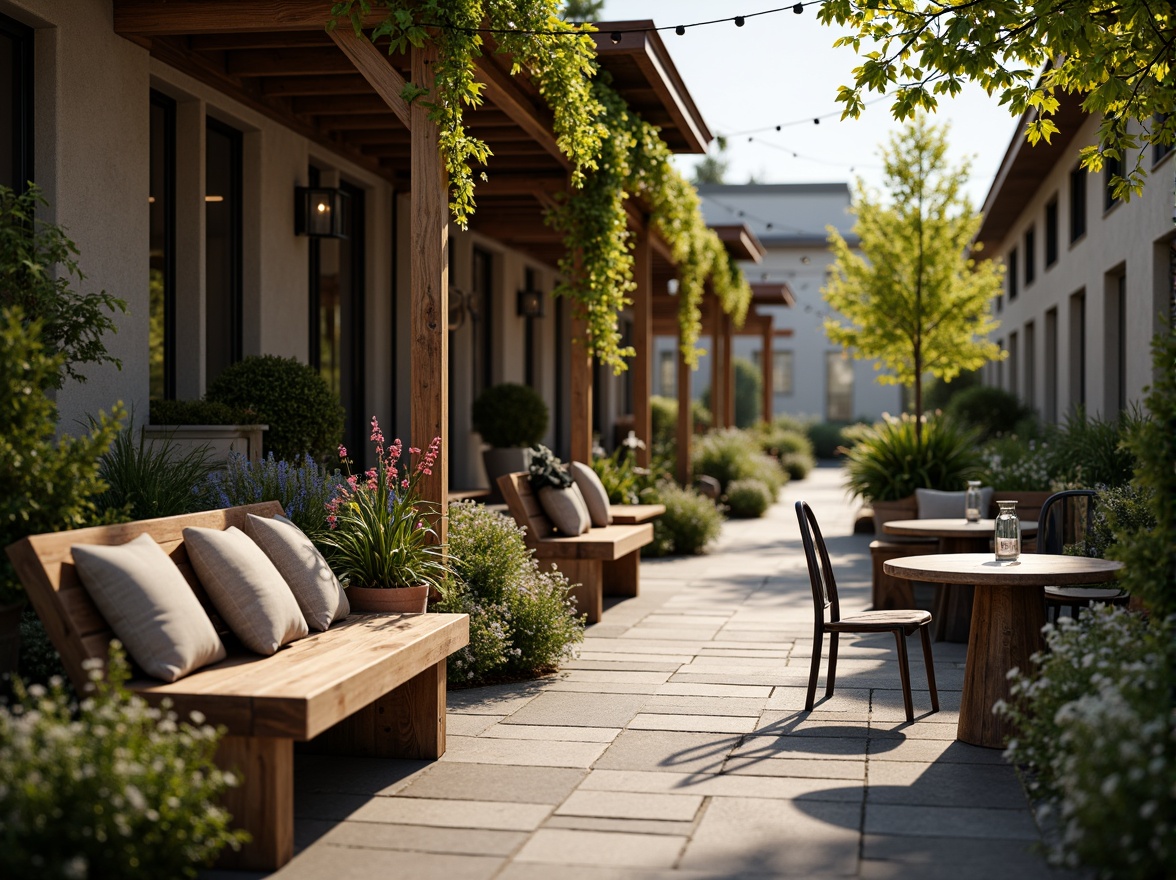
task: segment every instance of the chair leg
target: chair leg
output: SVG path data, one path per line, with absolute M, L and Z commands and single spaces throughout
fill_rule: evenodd
M 920 631 L 932 707 L 932 712 L 938 712 L 939 708 L 932 650 L 928 626 L 920 626 Z
M 896 629 L 894 633 L 896 641 L 905 711 L 907 723 L 911 723 L 914 719 L 913 712 L 913 703 L 910 684 L 909 665 L 907 654 L 905 635 L 901 629 Z
M 834 691 L 838 651 L 838 633 L 833 631 L 830 635 L 829 668 L 827 678 L 827 685 L 825 697 L 827 699 L 831 698 Z
M 812 711 L 814 702 L 823 641 L 823 631 L 819 624 L 814 633 L 813 646 L 806 702 L 805 711 Z

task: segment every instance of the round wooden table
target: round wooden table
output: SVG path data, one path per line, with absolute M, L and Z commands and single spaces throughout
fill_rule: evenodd
M 1043 647 L 1042 628 L 1045 622 L 1043 588 L 1048 585 L 1077 585 L 1101 583 L 1112 579 L 1123 563 L 1110 560 L 1046 554 L 1022 554 L 1016 562 L 997 562 L 992 552 L 902 557 L 884 563 L 884 571 L 893 577 L 939 583 L 975 585 L 975 590 L 957 735 L 958 740 L 976 745 L 1001 749 L 1011 731 L 1007 722 L 990 711 L 995 701 L 1009 698 L 1008 670 L 1015 667 L 1025 670 L 1031 669 L 1030 656 Z
M 906 537 L 935 538 L 938 542 L 940 554 L 983 552 L 989 549 L 994 534 L 995 520 L 990 518 L 969 523 L 961 517 L 894 520 L 883 524 L 883 531 L 888 534 Z M 933 634 L 936 641 L 968 642 L 973 600 L 973 589 L 971 585 L 957 585 L 936 590 L 933 608 Z M 1020 520 L 1021 536 L 1035 536 L 1037 529 L 1037 521 Z

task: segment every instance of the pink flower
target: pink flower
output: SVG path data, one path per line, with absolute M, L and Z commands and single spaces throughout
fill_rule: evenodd
M 408 451 L 410 455 L 419 455 L 421 451 L 418 447 L 410 447 Z
M 346 459 L 348 453 L 346 447 L 341 444 L 338 448 L 339 459 Z
M 371 420 L 372 433 L 370 438 L 373 443 L 380 444 L 384 444 L 384 438 L 377 419 L 374 415 Z
M 406 478 L 401 481 L 401 488 L 407 490 L 410 485 L 409 480 Z

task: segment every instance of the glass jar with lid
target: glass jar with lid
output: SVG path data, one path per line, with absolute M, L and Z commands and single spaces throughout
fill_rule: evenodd
M 1019 558 L 1021 546 L 1020 533 L 1020 524 L 1016 511 L 1016 501 L 996 501 L 999 509 L 995 522 L 994 537 L 995 556 L 998 561 L 1015 561 Z
M 972 523 L 979 522 L 982 517 L 980 508 L 981 504 L 981 493 L 980 491 L 981 481 L 977 480 L 968 480 L 965 496 L 965 514 L 966 522 Z

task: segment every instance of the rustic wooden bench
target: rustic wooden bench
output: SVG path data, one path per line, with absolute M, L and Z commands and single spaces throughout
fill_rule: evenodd
M 573 584 L 572 595 L 576 598 L 578 610 L 587 614 L 588 623 L 598 622 L 602 616 L 607 566 L 610 584 L 607 588 L 610 595 L 637 596 L 639 588 L 639 550 L 654 539 L 652 525 L 648 522 L 612 525 L 594 528 L 579 536 L 557 535 L 531 487 L 527 474 L 519 472 L 500 476 L 498 484 L 512 516 L 519 525 L 526 527 L 526 542 L 540 562 L 552 562 Z
M 235 647 L 231 635 L 224 637 L 230 656 L 172 683 L 146 678 L 131 680 L 129 687 L 155 705 L 168 698 L 183 719 L 194 709 L 227 730 L 216 755 L 219 766 L 237 771 L 243 783 L 226 794 L 225 802 L 237 826 L 249 831 L 253 840 L 238 853 L 226 853 L 220 866 L 272 871 L 292 859 L 294 844 L 293 784 L 293 743 L 312 741 L 311 749 L 332 753 L 383 757 L 438 758 L 445 752 L 446 657 L 468 643 L 468 617 L 463 614 L 353 614 L 327 629 L 291 643 L 268 658 Z M 227 631 L 207 599 L 190 563 L 181 537 L 184 527 L 243 528 L 248 512 L 267 517 L 282 511 L 276 501 L 221 510 L 34 536 L 16 542 L 6 550 L 75 686 L 82 689 L 88 679 L 82 663 L 93 658 L 105 662 L 113 634 L 80 583 L 69 548 L 79 544 L 117 545 L 147 532 L 176 563 L 223 635 Z

